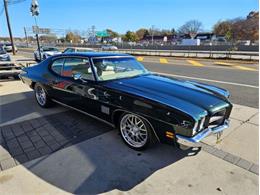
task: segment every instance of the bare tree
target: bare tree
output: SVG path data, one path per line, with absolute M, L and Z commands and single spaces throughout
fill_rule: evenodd
M 188 34 L 190 35 L 192 39 L 196 36 L 199 31 L 202 31 L 202 23 L 197 20 L 191 20 L 187 22 L 184 25 L 179 28 L 179 32 L 184 34 Z

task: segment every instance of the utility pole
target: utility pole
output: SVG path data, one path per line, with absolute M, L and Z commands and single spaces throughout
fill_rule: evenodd
M 36 37 L 38 50 L 40 62 L 42 59 L 40 47 L 38 32 L 39 34 L 39 28 L 37 22 L 37 18 L 36 18 L 39 14 L 39 5 L 37 1 L 38 0 L 32 0 L 31 9 L 30 7 L 30 11 L 32 15 L 33 16 L 34 16 L 36 28 L 35 27 L 36 31 Z
M 7 4 L 7 0 L 3 0 L 4 2 L 4 6 L 6 17 L 8 28 L 10 38 L 11 42 L 13 55 L 15 55 L 16 54 L 14 44 L 13 38 L 12 34 L 11 27 L 9 19 L 8 9 Z
M 24 31 L 26 40 L 26 44 L 28 48 L 29 47 L 28 38 L 27 34 L 26 27 L 24 27 Z
M 34 17 L 36 26 L 36 38 L 37 44 L 39 55 L 40 62 L 42 59 L 41 52 L 39 38 L 38 33 L 39 35 L 39 28 L 37 23 L 37 19 L 35 15 Z
M 153 24 L 151 28 L 152 34 L 152 47 L 154 44 L 154 30 L 155 26 Z
M 94 44 L 96 40 L 95 41 L 96 37 L 95 27 L 93 24 L 91 28 L 92 37 L 93 37 L 92 43 L 94 46 Z

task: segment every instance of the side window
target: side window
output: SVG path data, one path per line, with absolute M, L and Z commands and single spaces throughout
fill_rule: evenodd
M 62 76 L 71 77 L 73 77 L 74 74 L 79 73 L 80 73 L 83 79 L 90 80 L 94 80 L 90 64 L 88 59 L 82 58 L 77 58 L 73 57 L 75 58 L 66 58 L 64 64 L 62 74 Z
M 51 69 L 56 73 L 60 75 L 61 75 L 63 65 L 64 61 L 64 59 L 62 58 L 60 59 L 58 59 L 53 62 L 51 66 Z

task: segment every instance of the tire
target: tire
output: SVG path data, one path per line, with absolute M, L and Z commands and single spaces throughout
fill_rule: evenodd
M 152 142 L 152 133 L 151 128 L 152 128 L 145 118 L 142 117 L 132 113 L 126 113 L 121 115 L 119 122 L 119 128 L 120 134 L 122 138 L 126 145 L 127 145 L 131 148 L 138 151 L 143 150 L 149 146 Z
M 41 84 L 37 83 L 36 83 L 34 87 L 35 98 L 38 104 L 43 108 L 47 108 L 52 106 L 52 102 L 43 86 Z

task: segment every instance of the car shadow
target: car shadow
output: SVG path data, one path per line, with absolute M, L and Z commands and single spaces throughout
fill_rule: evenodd
M 1 134 L 3 138 L 2 146 L 10 153 L 12 158 L 17 162 L 22 164 L 28 170 L 42 179 L 61 189 L 74 194 L 97 194 L 114 190 L 128 191 L 136 186 L 156 172 L 185 158 L 196 155 L 200 152 L 200 148 L 190 148 L 186 150 L 181 150 L 170 145 L 156 144 L 141 152 L 130 149 L 123 142 L 118 132 L 112 128 L 96 120 L 77 112 L 71 110 L 47 115 L 41 115 L 47 111 L 39 107 L 33 99 L 33 93 L 29 92 L 6 96 L 1 103 L 1 110 L 8 115 L 1 118 L 1 123 L 15 120 L 21 118 L 25 115 L 29 115 L 34 112 L 38 113 L 40 117 L 27 120 L 23 120 L 10 125 L 1 126 Z M 54 109 L 53 107 L 50 112 Z
M 97 194 L 111 191 L 116 189 L 122 191 L 126 191 L 130 190 L 148 178 L 154 173 L 187 157 L 193 156 L 198 154 L 201 148 L 191 148 L 184 151 L 169 145 L 157 144 L 141 152 L 130 149 L 122 142 L 120 137 L 116 131 L 112 131 L 64 149 L 45 157 L 31 161 L 23 165 L 27 168 L 27 169 L 42 179 L 61 189 L 74 194 Z
M 56 106 L 50 110 L 44 109 L 37 105 L 34 95 L 35 94 L 31 91 L 28 92 L 18 93 L 6 95 L 1 96 L 0 107 L 1 105 L 0 116 L 0 125 L 4 125 L 10 123 L 18 122 L 26 120 L 37 117 L 41 117 L 45 115 L 55 113 L 61 111 L 65 111 L 64 107 Z

